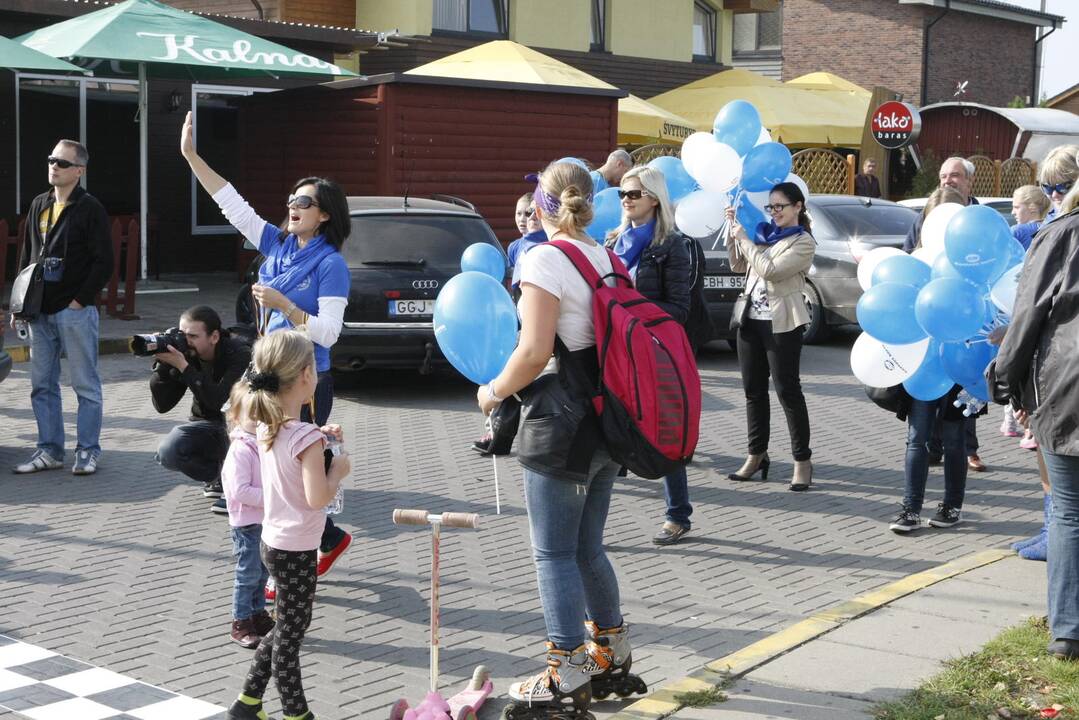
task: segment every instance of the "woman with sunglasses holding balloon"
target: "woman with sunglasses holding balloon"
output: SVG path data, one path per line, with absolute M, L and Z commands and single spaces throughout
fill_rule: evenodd
M 340 335 L 350 287 L 350 273 L 340 250 L 352 230 L 346 195 L 334 181 L 318 177 L 303 178 L 293 186 L 286 203 L 288 215 L 280 227 L 263 220 L 227 181 L 217 173 L 199 156 L 194 147 L 192 120 L 189 111 L 181 132 L 181 152 L 202 186 L 218 204 L 227 220 L 246 238 L 257 247 L 265 259 L 259 270 L 259 282 L 251 287 L 257 309 L 256 322 L 260 333 L 266 334 L 303 325 L 314 345 L 318 381 L 313 398 L 313 408 L 305 404 L 301 421 L 326 425 L 333 403 L 333 382 L 330 370 L 330 349 Z M 317 576 L 326 574 L 352 541 L 351 535 L 336 527 L 328 514 L 319 550 Z
M 623 175 L 618 193 L 622 208 L 622 223 L 607 235 L 607 244 L 623 262 L 629 271 L 639 292 L 684 326 L 689 318 L 691 291 L 691 261 L 686 238 L 675 229 L 673 210 L 663 172 L 647 166 L 636 166 Z M 689 499 L 686 469 L 682 466 L 663 479 L 667 509 L 665 522 L 651 540 L 654 544 L 663 546 L 676 544 L 690 530 L 692 509 Z
M 800 382 L 800 358 L 804 327 L 810 320 L 803 294 L 807 274 L 813 262 L 816 243 L 812 235 L 803 192 L 795 183 L 782 182 L 771 189 L 765 210 L 773 219 L 754 228 L 743 228 L 736 220 L 734 207 L 729 207 L 726 212 L 731 232 L 726 240 L 732 272 L 746 272 L 746 312 L 737 329 L 737 351 L 746 398 L 749 448 L 748 456 L 740 469 L 728 476 L 733 481 L 749 481 L 759 471 L 766 481 L 769 469 L 770 403 L 768 381 L 770 374 L 786 416 L 795 464 L 790 490 L 808 491 L 812 477 L 809 415 Z

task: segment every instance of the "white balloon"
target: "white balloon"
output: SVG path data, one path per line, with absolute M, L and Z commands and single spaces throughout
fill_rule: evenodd
M 717 144 L 712 133 L 696 132 L 689 136 L 683 143 L 680 153 L 684 168 L 692 178 L 697 179 L 697 168 L 706 158 L 709 148 Z
M 711 236 L 721 228 L 725 220 L 725 210 L 728 205 L 728 196 L 724 193 L 716 193 L 704 190 L 700 190 L 689 194 L 678 201 L 675 210 L 675 223 L 680 231 L 694 238 L 702 238 Z
M 1013 314 L 1017 288 L 1024 264 L 1020 263 L 1006 271 L 992 286 L 990 292 L 990 298 L 995 306 L 1009 315 Z
M 758 208 L 763 213 L 768 217 L 764 210 L 765 205 L 769 204 L 770 190 L 764 190 L 766 191 L 754 192 L 745 192 L 743 197 L 751 204 Z
M 935 208 L 926 216 L 921 229 L 921 245 L 930 249 L 944 251 L 944 244 L 945 228 L 952 217 L 965 207 L 957 203 L 943 203 Z
M 928 248 L 923 246 L 916 249 L 911 253 L 911 256 L 923 262 L 932 268 L 936 260 L 941 253 L 943 253 L 943 248 L 937 249 Z
M 883 343 L 862 332 L 855 342 L 851 351 L 851 367 L 854 374 L 861 383 L 873 387 L 886 388 L 902 383 L 913 375 L 924 361 L 930 342 L 930 338 L 926 338 L 916 343 L 893 345 Z
M 858 264 L 857 273 L 857 278 L 860 285 L 863 290 L 868 290 L 871 286 L 871 282 L 872 274 L 878 264 L 887 257 L 905 254 L 901 249 L 890 247 L 880 247 L 872 250 L 862 257 Z
M 694 176 L 703 189 L 715 192 L 725 192 L 737 186 L 740 180 L 742 172 L 742 159 L 733 148 L 723 143 L 716 142 L 704 152 L 695 167 L 698 175 Z
M 766 128 L 762 127 L 757 141 L 756 141 L 755 145 L 760 145 L 772 141 L 772 138 L 769 132 Z
M 806 182 L 799 176 L 793 173 L 791 173 L 786 177 L 785 182 L 791 182 L 799 186 L 804 196 L 808 198 L 810 194 L 810 191 Z

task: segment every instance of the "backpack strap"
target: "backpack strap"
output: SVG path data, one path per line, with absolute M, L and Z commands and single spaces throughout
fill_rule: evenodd
M 633 283 L 623 263 L 611 249 L 605 248 L 612 265 L 612 272 L 602 277 L 581 250 L 568 241 L 562 240 L 550 240 L 547 244 L 557 248 L 567 256 L 583 278 L 594 290 L 602 287 L 607 277 L 614 277 L 624 283 L 625 287 L 633 287 Z

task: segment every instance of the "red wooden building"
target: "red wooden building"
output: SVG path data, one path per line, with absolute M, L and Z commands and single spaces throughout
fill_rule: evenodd
M 616 146 L 618 98 L 625 96 L 624 91 L 440 78 L 400 74 L 387 74 L 249 97 L 241 107 L 241 191 L 261 214 L 270 219 L 284 214 L 284 199 L 293 182 L 305 176 L 322 175 L 338 181 L 349 195 L 413 196 L 454 195 L 474 204 L 504 243 L 519 237 L 513 218 L 516 198 L 533 188 L 523 179 L 556 158 L 572 155 L 599 166 Z
M 1040 163 L 1051 149 L 1059 145 L 1079 142 L 1079 116 L 1065 111 L 1046 108 L 1018 108 L 992 107 L 975 103 L 950 102 L 930 105 L 920 109 L 922 127 L 917 143 L 918 151 L 932 150 L 937 157 L 984 155 L 997 161 L 1019 156 Z

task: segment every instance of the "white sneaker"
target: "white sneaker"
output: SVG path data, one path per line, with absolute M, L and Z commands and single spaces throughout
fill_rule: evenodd
M 89 450 L 80 450 L 76 452 L 75 461 L 72 470 L 72 475 L 86 475 L 95 474 L 97 467 L 97 456 Z
M 29 461 L 14 467 L 13 472 L 17 474 L 25 474 L 48 470 L 58 469 L 63 467 L 63 463 L 53 458 L 46 451 L 38 449 L 33 455 Z

